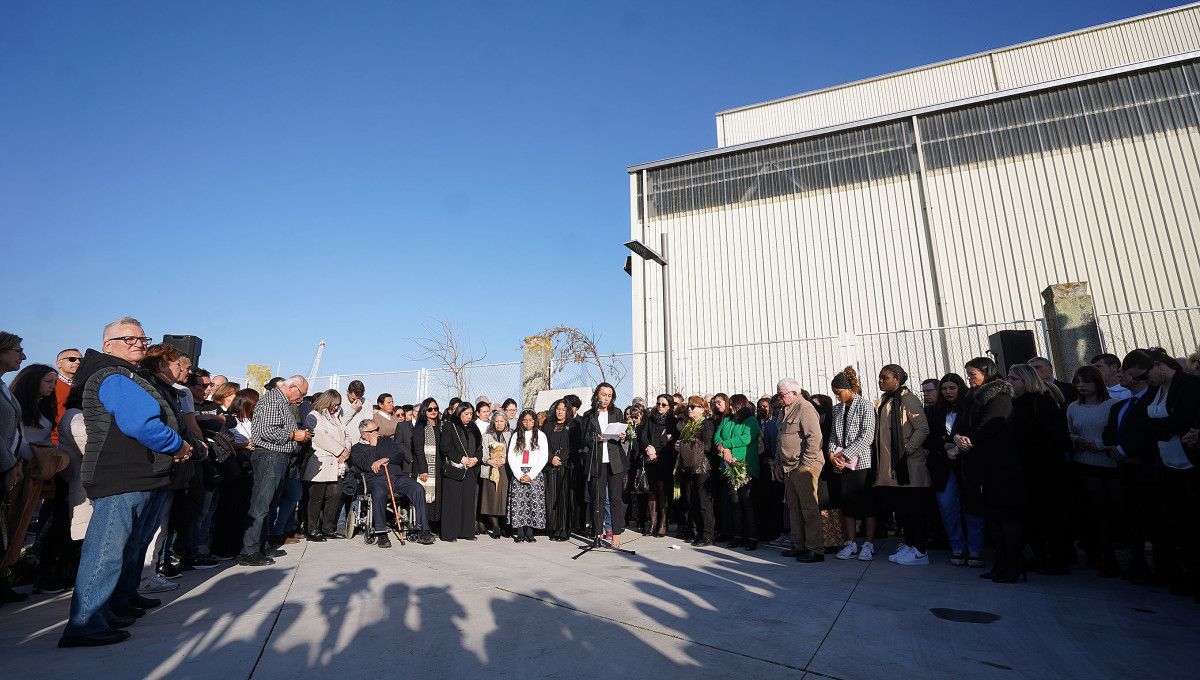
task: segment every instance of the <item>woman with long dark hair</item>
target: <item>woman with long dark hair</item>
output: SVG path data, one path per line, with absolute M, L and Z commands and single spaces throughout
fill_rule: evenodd
M 1025 503 L 1025 485 L 1011 427 L 1013 389 L 1011 385 L 1002 378 L 994 361 L 987 357 L 976 357 L 965 364 L 967 383 L 971 388 L 955 422 L 953 436 L 954 448 L 947 452 L 952 461 L 962 457 L 963 475 L 963 496 L 966 512 L 987 515 L 997 554 L 992 569 L 979 576 L 1000 583 L 1014 583 L 1025 574 L 1020 553 L 1023 546 L 1021 532 Z
M 252 418 L 260 396 L 256 390 L 246 388 L 237 391 L 230 406 L 230 411 L 237 421 L 235 427 L 231 430 L 236 449 L 234 455 L 229 456 L 220 465 L 221 478 L 214 517 L 214 532 L 211 545 L 211 554 L 222 559 L 231 559 L 237 557 L 242 547 L 253 482 L 253 473 L 250 457 L 253 447 L 251 442 Z
M 441 487 L 441 471 L 439 451 L 442 431 L 444 426 L 438 403 L 433 397 L 424 399 L 418 408 L 417 422 L 414 428 L 411 444 L 415 470 L 419 481 L 425 489 L 427 514 L 432 527 L 440 525 Z
M 1032 367 L 1026 364 L 1015 364 L 1009 368 L 1008 381 L 1013 390 L 1013 410 L 1010 422 L 1016 448 L 1019 454 L 1026 495 L 1027 512 L 1022 530 L 1022 538 L 1032 546 L 1036 567 L 1046 574 L 1066 574 L 1070 544 L 1067 518 L 1069 511 L 1065 498 L 1070 483 L 1065 459 L 1070 448 L 1066 417 L 1049 386 Z M 1102 422 L 1108 421 L 1105 411 Z M 1102 439 L 1097 431 L 1097 441 Z
M 1121 576 L 1121 571 L 1115 553 L 1115 543 L 1124 538 L 1120 531 L 1125 515 L 1124 483 L 1116 460 L 1108 451 L 1103 442 L 1103 433 L 1116 400 L 1110 398 L 1107 387 L 1099 370 L 1092 365 L 1084 365 L 1075 372 L 1072 383 L 1078 393 L 1078 399 L 1067 406 L 1066 417 L 1076 470 L 1082 483 L 1085 498 L 1092 521 L 1083 539 L 1089 565 L 1097 565 L 1099 576 L 1111 578 Z
M 758 547 L 757 532 L 751 494 L 751 480 L 759 475 L 759 462 L 758 457 L 760 432 L 754 409 L 745 394 L 736 394 L 728 400 L 732 415 L 724 419 L 713 436 L 717 454 L 721 457 L 724 476 L 721 487 L 724 495 L 722 506 L 725 516 L 724 527 L 733 534 L 727 548 L 745 547 L 750 552 Z M 745 476 L 735 482 L 730 469 L 744 468 Z
M 480 431 L 474 424 L 474 409 L 468 402 L 462 402 L 450 417 L 439 438 L 439 458 L 441 473 L 441 520 L 440 533 L 443 541 L 452 542 L 459 538 L 476 540 L 475 521 L 479 470 L 477 466 L 482 455 Z
M 592 532 L 598 544 L 602 539 L 604 532 L 604 513 L 606 498 L 611 511 L 612 531 L 612 546 L 618 549 L 624 528 L 624 518 L 625 510 L 622 495 L 625 475 L 630 466 L 628 456 L 621 445 L 627 438 L 624 429 L 618 434 L 610 434 L 611 426 L 625 423 L 621 410 L 614 405 L 616 397 L 615 387 L 604 381 L 598 385 L 592 396 L 592 407 L 581 417 L 582 439 L 588 450 L 587 468 L 591 500 Z
M 546 492 L 543 471 L 549 459 L 549 453 L 545 435 L 538 429 L 535 412 L 529 408 L 519 414 L 517 429 L 510 438 L 507 453 L 507 462 L 510 474 L 509 504 L 508 515 L 516 534 L 514 538 L 516 542 L 535 542 L 534 529 L 546 529 Z
M 655 400 L 655 404 L 643 418 L 637 440 L 643 444 L 643 463 L 649 490 L 647 505 L 650 522 L 650 535 L 657 537 L 667 536 L 669 503 L 673 499 L 674 485 L 676 424 L 671 396 L 661 393 Z
M 940 379 L 937 399 L 928 412 L 931 434 L 926 440 L 927 460 L 932 485 L 937 498 L 939 510 L 951 549 L 950 564 L 957 566 L 965 565 L 976 568 L 984 566 L 983 554 L 986 517 L 980 513 L 964 512 L 962 458 L 949 459 L 948 452 L 955 448 L 951 436 L 968 391 L 965 381 L 958 374 L 948 373 Z
M 879 371 L 878 384 L 882 393 L 876 402 L 876 471 L 875 485 L 881 507 L 895 513 L 904 534 L 904 540 L 888 561 L 905 566 L 928 564 L 928 511 L 933 501 L 925 453 L 922 446 L 929 433 L 929 424 L 925 416 L 922 399 L 905 387 L 909 374 L 897 364 L 888 364 Z
M 546 529 L 550 540 L 558 542 L 568 540 L 571 532 L 571 502 L 568 469 L 571 446 L 571 421 L 568 408 L 563 400 L 559 399 L 554 402 L 548 411 L 549 415 L 543 427 L 548 453 L 548 459 L 544 472 L 546 491 L 545 501 L 547 521 Z
M 53 477 L 54 495 L 43 504 L 40 500 L 41 482 L 33 482 L 28 488 L 39 498 L 29 497 L 27 502 L 32 504 L 31 512 L 39 505 L 50 510 L 40 526 L 36 541 L 36 550 L 39 557 L 39 564 L 33 592 L 49 594 L 63 592 L 66 588 L 59 576 L 65 571 L 60 561 L 70 539 L 69 530 L 70 509 L 67 500 L 69 486 L 62 472 Z M 54 395 L 59 373 L 52 367 L 42 364 L 31 364 L 22 369 L 13 380 L 12 392 L 21 408 L 21 427 L 24 443 L 52 446 L 52 436 L 56 428 L 57 405 Z

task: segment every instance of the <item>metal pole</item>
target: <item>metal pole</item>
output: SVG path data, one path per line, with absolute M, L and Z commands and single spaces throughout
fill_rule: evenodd
M 673 373 L 670 322 L 670 298 L 669 275 L 667 265 L 669 261 L 668 244 L 668 236 L 664 231 L 661 235 L 661 255 L 663 262 L 661 268 L 662 274 L 663 296 L 664 363 L 665 383 L 664 392 L 669 395 L 673 394 Z

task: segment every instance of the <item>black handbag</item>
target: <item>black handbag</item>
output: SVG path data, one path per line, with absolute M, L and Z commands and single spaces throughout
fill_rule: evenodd
M 467 469 L 464 467 L 459 467 L 450 463 L 448 459 L 443 458 L 442 471 L 443 477 L 456 481 L 464 481 L 467 475 Z M 467 450 L 464 442 L 463 442 L 458 428 L 451 425 L 456 438 L 464 452 Z

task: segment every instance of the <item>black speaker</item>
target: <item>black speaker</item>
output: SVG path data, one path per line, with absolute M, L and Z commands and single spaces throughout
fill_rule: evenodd
M 192 359 L 192 365 L 195 367 L 201 367 L 200 358 L 202 347 L 202 339 L 196 336 L 190 335 L 172 335 L 168 334 L 163 336 L 162 343 L 171 346 Z
M 1005 330 L 990 334 L 989 339 L 991 352 L 1001 374 L 1006 375 L 1010 367 L 1016 364 L 1025 363 L 1036 356 L 1036 350 L 1033 331 L 1025 330 Z

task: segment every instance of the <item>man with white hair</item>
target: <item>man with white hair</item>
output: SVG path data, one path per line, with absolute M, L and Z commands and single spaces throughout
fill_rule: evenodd
M 824 560 L 822 525 L 817 493 L 819 477 L 824 463 L 822 448 L 822 433 L 818 414 L 813 406 L 803 397 L 800 385 L 793 378 L 785 378 L 778 383 L 777 392 L 784 405 L 777 415 L 776 464 L 782 468 L 793 541 L 793 548 L 782 553 L 784 557 L 795 557 L 798 562 L 820 562 Z
M 205 397 L 206 400 L 212 400 L 212 395 L 220 386 L 229 382 L 228 378 L 223 375 L 216 375 L 211 377 L 211 382 L 206 386 Z
M 300 419 L 297 407 L 308 391 L 308 382 L 303 376 L 294 375 L 266 392 L 259 401 L 252 417 L 251 433 L 253 481 L 247 527 L 243 540 L 243 547 L 239 562 L 242 566 L 265 566 L 274 563 L 273 557 L 285 555 L 284 551 L 269 547 L 266 522 L 270 509 L 276 504 L 290 458 L 301 450 L 303 443 L 311 440 L 311 433 L 299 425 Z
M 125 316 L 104 327 L 101 353 L 89 348 L 74 379 L 66 406 L 83 410 L 87 437 L 81 470 L 82 484 L 93 504 L 91 520 L 83 543 L 69 620 L 58 645 L 62 647 L 99 646 L 128 640 L 127 627 L 160 601 L 136 594 L 141 569 L 142 547 L 159 520 L 168 495 L 169 471 L 173 461 L 188 460 L 192 449 L 180 435 L 183 425 L 175 416 L 175 410 L 138 368 L 150 342 L 138 320 Z

